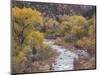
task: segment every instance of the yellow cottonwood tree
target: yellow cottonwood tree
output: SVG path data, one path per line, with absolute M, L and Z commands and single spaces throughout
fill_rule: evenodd
M 27 40 L 29 44 L 36 46 L 37 45 L 41 45 L 43 41 L 44 38 L 43 33 L 42 33 L 38 31 L 34 31 L 30 33 L 29 34 L 26 38 L 26 40 Z
M 40 12 L 34 9 L 33 11 L 31 8 L 25 8 L 27 7 L 21 8 L 16 7 L 12 8 L 12 22 L 13 20 L 12 25 L 13 25 L 12 28 L 13 26 L 13 31 L 14 31 L 13 35 L 17 37 L 14 37 L 15 40 L 20 44 L 21 44 L 25 41 L 26 34 L 28 33 L 34 30 L 35 29 L 34 26 L 36 24 L 43 25 L 43 20 Z M 25 31 L 26 33 L 25 35 Z
M 35 25 L 37 25 L 37 24 L 42 26 L 43 24 L 43 20 L 40 12 L 34 9 L 33 11 L 31 8 L 22 7 L 24 8 L 15 7 L 13 8 L 12 9 L 12 38 L 13 46 L 12 50 L 13 52 L 12 56 L 13 54 L 12 63 L 15 65 L 13 66 L 15 69 L 15 71 L 19 71 L 22 69 L 20 69 L 21 67 L 19 66 L 23 65 L 24 61 L 28 60 L 27 59 L 27 55 L 28 51 L 27 53 L 27 47 L 28 49 L 29 45 L 34 45 L 32 46 L 37 45 L 41 43 L 42 43 L 43 39 L 43 34 L 38 31 L 36 31 Z M 31 42 L 31 43 L 29 42 L 30 40 Z

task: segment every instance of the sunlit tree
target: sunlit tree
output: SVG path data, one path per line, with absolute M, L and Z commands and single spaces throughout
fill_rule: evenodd
M 14 37 L 15 40 L 20 44 L 21 44 L 25 41 L 25 37 L 27 36 L 24 35 L 24 31 L 25 32 L 29 33 L 26 31 L 31 31 L 35 29 L 34 26 L 34 25 L 39 24 L 39 25 L 43 25 L 43 21 L 41 15 L 41 13 L 36 10 L 32 10 L 31 8 L 27 8 L 25 7 L 21 9 L 22 8 L 20 8 L 16 7 L 12 8 L 12 18 L 13 22 L 12 23 L 13 31 L 14 31 L 13 35 L 17 37 Z
M 26 61 L 28 60 L 27 55 L 28 57 L 27 53 L 29 52 L 28 49 L 28 48 L 31 49 L 36 45 L 40 45 L 43 41 L 44 37 L 43 38 L 43 34 L 38 31 L 37 30 L 36 25 L 42 26 L 43 24 L 43 20 L 40 12 L 34 9 L 33 11 L 31 8 L 22 7 L 24 8 L 13 7 L 15 8 L 12 8 L 12 40 L 13 46 L 12 50 L 13 48 L 12 53 L 13 51 L 12 55 L 13 55 L 12 61 L 14 65 L 13 68 L 17 71 L 21 71 L 23 66 L 25 66 Z

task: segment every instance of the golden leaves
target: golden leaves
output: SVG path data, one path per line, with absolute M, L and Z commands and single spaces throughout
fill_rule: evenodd
M 83 16 L 71 16 L 69 19 L 70 23 L 72 26 L 75 25 L 81 26 L 85 24 L 86 20 Z
M 17 19 L 23 20 L 24 24 L 25 25 L 30 24 L 41 23 L 39 24 L 43 25 L 43 20 L 41 16 L 41 13 L 40 12 L 36 10 L 32 10 L 31 8 L 27 8 L 25 7 L 21 9 L 22 8 L 15 7 L 13 8 L 12 9 L 12 16 Z
M 14 40 L 14 44 L 16 43 L 15 47 L 14 45 L 14 50 L 13 55 L 12 62 L 17 65 L 21 64 L 26 58 L 27 50 L 26 52 L 25 48 L 30 45 L 36 46 L 34 45 L 40 45 L 43 41 L 44 38 L 43 33 L 42 33 L 38 31 L 34 31 L 36 30 L 34 26 L 34 25 L 38 23 L 39 25 L 43 25 L 43 20 L 40 12 L 34 9 L 34 10 L 30 8 L 25 8 L 27 7 L 21 8 L 16 7 L 12 8 L 12 23 L 13 21 L 12 25 L 14 26 L 12 26 L 14 31 L 15 31 L 16 36 L 14 35 L 13 34 Z M 14 38 L 18 37 L 17 38 L 17 39 Z M 27 44 L 28 42 L 28 46 Z M 23 47 L 24 46 L 26 47 Z

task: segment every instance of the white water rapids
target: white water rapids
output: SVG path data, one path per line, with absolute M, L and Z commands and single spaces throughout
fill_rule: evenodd
M 54 40 L 50 40 L 46 39 L 44 40 L 44 44 L 46 44 L 58 52 L 59 52 L 59 55 L 55 61 L 56 62 L 52 64 L 54 72 L 55 71 L 68 70 L 74 70 L 74 59 L 78 59 L 78 55 L 74 53 L 69 50 L 66 49 L 61 46 L 53 44 L 56 42 Z

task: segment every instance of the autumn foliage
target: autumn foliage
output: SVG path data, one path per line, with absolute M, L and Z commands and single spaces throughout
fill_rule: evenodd
M 47 11 L 45 6 L 41 9 L 40 10 L 41 6 L 36 6 L 38 7 L 33 6 L 29 6 L 26 2 L 26 6 L 22 4 L 23 5 L 13 5 L 12 10 L 12 50 L 12 67 L 15 73 L 17 72 L 21 73 L 26 72 L 32 72 L 41 71 L 41 66 L 48 66 L 47 64 L 48 64 L 51 58 L 56 56 L 56 51 L 47 45 L 46 45 L 43 43 L 45 39 L 55 39 L 56 41 L 56 43 L 54 44 L 62 45 L 66 48 L 67 47 L 70 45 L 74 46 L 77 50 L 78 49 L 86 50 L 89 55 L 91 56 L 90 59 L 86 60 L 80 59 L 74 63 L 76 69 L 84 69 L 95 68 L 95 62 L 96 44 L 96 26 L 95 13 L 90 16 L 87 16 L 87 17 L 82 14 L 77 14 L 74 10 L 68 9 L 71 7 L 60 5 L 56 8 L 59 10 L 58 14 L 52 14 L 52 12 L 51 11 Z M 63 12 L 62 9 L 66 9 L 62 15 L 61 12 Z M 49 66 L 49 70 L 50 70 L 50 66 Z M 50 10 L 52 10 L 51 8 Z M 67 10 L 69 11 L 66 11 Z M 48 12 L 50 13 L 47 13 Z M 81 63 L 82 62 L 84 63 Z M 48 67 L 46 68 L 47 69 Z

